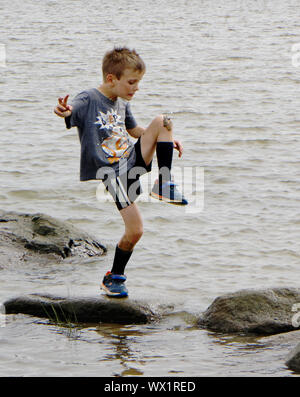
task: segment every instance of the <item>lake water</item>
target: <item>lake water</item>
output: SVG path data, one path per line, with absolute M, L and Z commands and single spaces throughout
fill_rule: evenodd
M 0 376 L 297 376 L 284 366 L 286 355 L 293 346 L 272 344 L 269 339 L 221 336 L 196 328 L 195 319 L 217 296 L 245 288 L 299 287 L 300 119 L 297 99 L 300 86 L 300 36 L 299 3 L 292 0 L 213 0 L 135 1 L 55 1 L 11 0 L 0 5 L 0 103 L 0 207 L 5 210 L 35 213 L 40 212 L 71 222 L 94 235 L 109 248 L 107 256 L 83 261 L 72 260 L 46 268 L 8 266 L 1 269 L 0 296 L 2 301 L 18 294 L 37 292 L 77 295 L 97 295 L 103 274 L 110 268 L 115 245 L 124 230 L 118 212 L 96 182 L 79 183 L 79 144 L 76 129 L 66 131 L 63 120 L 52 114 L 58 96 L 68 94 L 72 97 L 83 89 L 95 87 L 100 83 L 102 55 L 116 44 L 136 48 L 146 62 L 147 72 L 131 105 L 138 124 L 145 126 L 159 113 L 172 112 L 175 134 L 185 147 L 182 159 L 174 158 L 174 173 L 191 202 L 189 209 L 148 200 L 147 189 L 156 177 L 155 163 L 151 179 L 143 179 L 144 193 L 138 202 L 144 219 L 144 233 L 126 270 L 130 297 L 149 300 L 156 310 L 163 310 L 169 314 L 158 324 L 123 326 L 101 324 L 92 327 L 66 328 L 24 315 L 7 316 L 6 323 L 0 330 Z

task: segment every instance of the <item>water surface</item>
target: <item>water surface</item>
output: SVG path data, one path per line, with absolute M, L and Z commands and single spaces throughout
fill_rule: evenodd
M 114 45 L 125 45 L 136 48 L 146 62 L 147 70 L 139 91 L 132 103 L 132 110 L 139 124 L 145 126 L 159 113 L 172 112 L 176 135 L 184 145 L 184 157 L 179 160 L 175 155 L 174 164 L 180 184 L 183 167 L 201 170 L 204 181 L 204 196 L 200 178 L 195 188 L 185 187 L 204 199 L 202 210 L 189 212 L 184 208 L 149 201 L 147 194 L 149 179 L 143 179 L 144 193 L 139 202 L 144 221 L 144 236 L 137 246 L 127 270 L 130 297 L 148 299 L 158 311 L 162 304 L 171 308 L 162 323 L 140 326 L 119 326 L 107 324 L 71 329 L 49 324 L 45 321 L 21 315 L 9 316 L 5 327 L 0 328 L 1 346 L 0 372 L 2 376 L 131 376 L 294 376 L 283 364 L 291 344 L 269 345 L 263 338 L 253 339 L 219 336 L 197 328 L 194 320 L 217 296 L 244 288 L 299 287 L 299 195 L 300 169 L 298 95 L 300 71 L 291 48 L 299 42 L 299 8 L 296 1 L 241 1 L 135 1 L 95 2 L 47 0 L 43 2 L 12 0 L 0 6 L 1 42 L 6 48 L 6 67 L 0 67 L 1 108 L 0 159 L 0 205 L 2 209 L 24 212 L 40 212 L 70 221 L 93 234 L 108 247 L 108 255 L 100 259 L 66 261 L 63 265 L 19 268 L 12 265 L 1 268 L 0 299 L 4 300 L 16 294 L 39 292 L 76 295 L 95 295 L 99 293 L 99 282 L 111 264 L 114 248 L 124 229 L 118 213 L 111 201 L 97 199 L 98 182 L 79 183 L 79 144 L 76 130 L 65 130 L 63 121 L 52 113 L 57 97 L 69 93 L 71 97 L 83 89 L 97 86 L 100 81 L 101 57 Z

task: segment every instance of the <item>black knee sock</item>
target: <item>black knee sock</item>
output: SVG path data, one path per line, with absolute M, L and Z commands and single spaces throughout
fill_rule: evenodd
M 131 256 L 133 251 L 125 251 L 119 248 L 118 245 L 116 245 L 114 261 L 113 260 L 113 265 L 111 271 L 112 273 L 122 275 L 124 274 L 125 268 Z
M 174 147 L 173 142 L 169 141 L 166 141 L 162 142 L 157 142 L 156 148 L 156 152 L 159 171 L 159 182 L 160 184 L 165 181 L 169 181 L 171 178 L 171 171 Z

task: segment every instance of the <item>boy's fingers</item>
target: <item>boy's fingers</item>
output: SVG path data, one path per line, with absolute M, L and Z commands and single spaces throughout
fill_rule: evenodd
M 64 111 L 69 110 L 64 107 L 58 105 L 56 108 L 59 112 L 66 112 Z
M 54 113 L 61 117 L 68 117 L 72 112 L 72 106 L 68 105 L 58 104 L 54 109 Z
M 58 99 L 59 105 L 57 105 L 57 108 L 61 110 L 62 111 L 71 110 L 71 109 L 70 105 L 67 105 L 67 104 L 64 100 L 63 98 L 60 98 Z
M 54 108 L 54 113 L 59 116 L 62 117 L 63 117 L 62 113 L 56 108 Z
M 67 95 L 63 98 L 64 97 L 59 97 L 58 100 L 59 104 L 64 105 L 62 106 L 66 106 L 67 105 L 68 97 L 69 99 L 69 94 Z
M 58 111 L 55 107 L 54 112 L 54 113 L 60 117 L 64 118 L 70 116 L 70 113 Z
M 59 116 L 62 117 L 67 117 L 72 111 L 72 106 L 68 105 L 67 103 L 69 96 L 69 95 L 64 96 L 66 97 L 59 97 L 58 100 L 58 104 L 54 109 L 54 113 Z
M 66 105 L 67 105 L 68 97 L 69 99 L 69 94 L 65 96 L 63 100 L 63 104 Z
M 175 149 L 178 150 L 179 153 L 179 157 L 181 157 L 183 152 L 183 147 L 179 141 L 175 141 L 174 144 Z

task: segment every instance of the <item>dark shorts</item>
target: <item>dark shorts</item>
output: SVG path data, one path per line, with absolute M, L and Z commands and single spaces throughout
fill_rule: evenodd
M 151 171 L 152 165 L 152 160 L 148 166 L 145 163 L 141 153 L 140 139 L 135 143 L 134 148 L 136 155 L 136 160 L 134 165 L 125 173 L 116 177 L 112 178 L 106 178 L 102 181 L 105 185 L 106 190 L 110 193 L 114 200 L 118 209 L 121 210 L 125 208 L 135 201 L 142 192 L 142 190 L 139 178 L 142 175 Z

